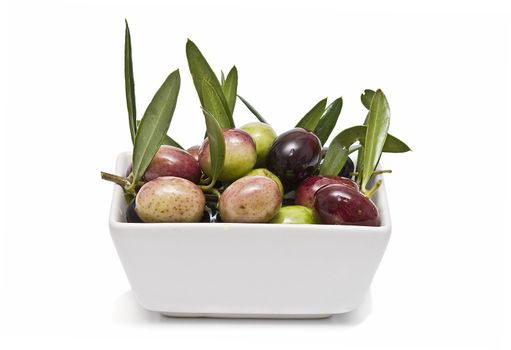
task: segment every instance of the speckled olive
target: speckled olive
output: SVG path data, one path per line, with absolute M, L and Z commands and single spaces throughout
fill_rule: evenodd
M 241 177 L 254 168 L 257 156 L 255 143 L 249 134 L 242 130 L 238 129 L 224 129 L 223 134 L 225 141 L 225 157 L 224 166 L 218 180 L 231 182 Z M 211 172 L 210 149 L 208 139 L 206 138 L 201 147 L 199 154 L 199 162 L 202 169 L 206 175 L 211 176 Z
M 266 168 L 257 168 L 259 169 L 254 169 L 249 172 L 244 176 L 264 176 L 269 178 L 275 181 L 277 184 L 283 196 L 284 194 L 284 189 L 282 183 L 278 177 Z
M 322 187 L 326 185 L 336 183 L 348 185 L 358 191 L 358 186 L 355 182 L 350 179 L 344 177 L 336 176 L 311 176 L 303 181 L 297 189 L 295 199 L 295 204 L 304 206 L 309 208 L 313 208 L 314 204 L 314 197 L 317 191 Z
M 199 157 L 200 145 L 195 145 L 187 149 L 187 152 L 190 153 L 198 162 Z
M 278 176 L 281 180 L 285 188 L 286 192 L 293 190 L 306 178 L 310 176 L 315 172 L 319 165 L 321 160 L 321 143 L 318 137 L 314 134 L 302 128 L 295 128 L 284 133 L 277 137 L 270 150 L 267 159 L 267 168 Z
M 338 175 L 347 178 L 352 178 L 352 175 L 351 175 L 355 170 L 354 162 L 348 157 L 343 167 L 339 173 Z
M 190 181 L 183 178 L 169 176 L 167 177 L 159 177 L 144 184 L 139 191 L 136 197 L 136 203 L 135 210 L 139 217 L 145 222 L 196 222 L 200 221 L 203 214 L 205 203 L 205 196 L 199 187 Z
M 248 176 L 240 179 L 231 184 L 222 194 L 220 198 L 219 205 L 220 216 L 224 222 L 253 223 L 263 223 L 268 222 L 271 218 L 277 214 L 281 206 L 281 193 L 275 181 L 263 176 Z
M 282 224 L 312 224 L 316 223 L 314 213 L 312 209 L 303 206 L 297 205 L 293 205 L 291 206 L 285 206 L 281 208 L 277 214 L 272 218 L 271 223 Z
M 365 226 L 379 226 L 380 222 L 378 209 L 368 197 L 351 187 L 343 184 L 332 184 L 321 187 L 315 195 L 314 209 L 321 223 L 326 224 L 362 225 Z
M 242 126 L 241 129 L 247 132 L 251 136 L 254 141 L 256 145 L 257 159 L 255 167 L 264 167 L 266 163 L 266 159 L 269 151 L 273 143 L 277 136 L 275 132 L 272 127 L 268 124 L 259 122 L 252 122 Z
M 158 177 L 167 176 L 173 176 L 187 179 L 195 183 L 199 182 L 201 175 L 201 171 L 197 160 L 193 158 L 193 156 L 187 152 L 179 148 L 167 145 L 162 145 L 153 158 L 144 175 L 145 181 L 150 181 Z

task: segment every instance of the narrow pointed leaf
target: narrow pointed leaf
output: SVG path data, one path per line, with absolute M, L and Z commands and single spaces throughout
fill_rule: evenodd
M 315 129 L 319 121 L 325 110 L 327 99 L 325 98 L 319 102 L 300 120 L 296 126 L 312 131 Z
M 260 122 L 268 124 L 268 123 L 265 119 L 249 102 L 239 95 L 236 96 L 244 103 L 244 104 L 249 110 Z
M 373 97 L 375 93 L 373 90 L 367 89 L 363 91 L 365 92 L 361 95 L 361 102 L 369 111 L 371 103 Z
M 180 80 L 179 69 L 170 74 L 156 93 L 147 108 L 141 121 L 136 135 L 133 153 L 133 176 L 134 174 L 133 188 L 137 185 L 162 143 L 163 138 L 167 133 L 176 106 L 180 85 Z
M 342 96 L 334 101 L 328 106 L 323 115 L 319 121 L 318 124 L 314 130 L 314 132 L 320 140 L 322 145 L 324 145 L 328 139 L 336 124 L 340 114 L 342 107 L 343 103 Z
M 386 98 L 382 91 L 378 89 L 372 98 L 367 125 L 367 130 L 365 140 L 363 164 L 363 174 L 361 190 L 365 193 L 367 190 L 366 186 L 369 181 L 372 174 L 373 170 L 378 162 L 384 146 L 387 135 L 390 122 L 390 109 Z
M 222 129 L 215 116 L 207 110 L 203 108 L 206 123 L 208 142 L 209 142 L 211 162 L 211 182 L 208 187 L 210 188 L 214 186 L 223 169 L 225 158 L 225 142 Z
M 222 89 L 229 108 L 231 114 L 233 114 L 236 101 L 237 90 L 238 82 L 238 74 L 237 70 L 235 66 L 229 71 L 229 72 L 225 81 L 222 85 Z
M 234 123 L 231 112 L 224 95 L 221 84 L 205 58 L 195 44 L 190 40 L 188 40 L 186 46 L 186 52 L 189 68 L 201 105 L 204 106 L 203 94 L 202 90 L 203 80 L 208 80 L 220 99 L 222 104 L 228 113 L 229 123 L 234 128 Z
M 225 76 L 223 70 L 221 70 L 221 82 L 220 80 L 221 84 L 222 89 L 223 88 L 225 83 Z
M 126 98 L 129 121 L 129 125 L 132 142 L 134 144 L 137 130 L 136 117 L 136 109 L 135 94 L 134 79 L 132 58 L 131 39 L 130 32 L 127 20 L 125 20 L 125 43 L 124 66 L 125 82 Z
M 203 104 L 204 109 L 208 111 L 215 118 L 219 124 L 221 128 L 232 128 L 235 126 L 230 123 L 228 115 L 228 111 L 223 104 L 221 100 L 221 96 L 217 92 L 212 85 L 209 80 L 203 80 L 202 88 Z
M 172 146 L 182 149 L 184 148 L 177 142 L 174 139 L 167 135 L 164 135 L 164 137 L 162 143 L 164 145 L 168 145 Z

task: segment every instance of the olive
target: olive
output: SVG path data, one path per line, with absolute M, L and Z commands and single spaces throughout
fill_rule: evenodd
M 140 218 L 136 212 L 135 207 L 135 199 L 133 199 L 129 204 L 127 207 L 126 212 L 126 221 L 129 223 L 139 223 L 143 222 Z
M 350 179 L 344 177 L 336 176 L 318 176 L 312 176 L 304 180 L 296 190 L 295 200 L 295 204 L 304 206 L 310 208 L 314 208 L 314 197 L 317 191 L 323 186 L 336 183 L 343 184 L 353 187 L 354 189 L 358 191 L 358 186 L 355 182 Z
M 321 160 L 321 143 L 318 137 L 314 134 L 302 128 L 295 128 L 284 133 L 277 137 L 270 150 L 267 159 L 267 168 L 279 177 L 283 183 L 286 192 L 294 189 L 306 178 L 310 176 L 315 172 L 319 165 Z
M 283 196 L 284 194 L 284 189 L 282 183 L 278 177 L 266 168 L 257 168 L 259 169 L 254 169 L 249 172 L 244 176 L 257 176 L 255 175 L 265 176 L 275 181 L 277 184 Z
M 312 224 L 316 223 L 315 216 L 313 210 L 304 206 L 296 205 L 282 207 L 277 214 L 272 218 L 271 223 L 282 224 Z
M 272 127 L 268 124 L 259 122 L 254 122 L 243 125 L 241 129 L 247 132 L 251 136 L 254 141 L 256 145 L 256 150 L 257 156 L 256 167 L 264 167 L 266 163 L 266 160 L 269 150 L 277 136 L 275 132 Z
M 176 147 L 167 145 L 162 145 L 157 152 L 151 161 L 144 175 L 144 180 L 149 181 L 164 176 L 172 176 L 184 178 L 194 183 L 198 183 L 201 176 L 201 170 L 198 163 L 190 153 Z
M 178 177 L 169 176 L 165 177 L 159 177 L 144 184 L 137 194 L 135 208 L 137 215 L 145 222 L 199 222 L 203 214 L 205 203 L 205 197 L 200 188 L 189 180 Z
M 190 153 L 198 162 L 199 155 L 200 145 L 195 145 L 187 149 L 187 152 Z
M 254 223 L 264 223 L 269 221 L 272 217 L 276 215 L 281 206 L 281 193 L 275 181 L 265 176 L 248 176 L 237 180 L 228 187 L 222 194 L 219 201 L 219 211 L 223 222 Z
M 257 155 L 256 152 L 256 146 L 250 135 L 244 131 L 239 129 L 224 129 L 223 134 L 225 141 L 225 156 L 224 165 L 218 180 L 230 182 L 236 180 L 252 170 L 256 162 Z M 206 138 L 201 146 L 199 153 L 199 162 L 201 167 L 205 174 L 211 177 L 211 166 L 209 140 Z
M 341 176 L 347 178 L 352 178 L 352 174 L 355 170 L 354 162 L 348 157 L 343 167 L 339 173 L 338 176 Z
M 321 223 L 327 224 L 362 225 L 367 226 L 379 226 L 380 224 L 378 209 L 371 200 L 366 196 L 352 187 L 342 184 L 331 184 L 322 187 L 316 192 L 314 206 L 315 211 Z

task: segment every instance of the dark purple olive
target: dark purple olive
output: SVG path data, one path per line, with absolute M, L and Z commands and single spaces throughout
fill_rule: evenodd
M 351 174 L 355 171 L 355 167 L 353 161 L 348 157 L 346 161 L 346 162 L 341 170 L 338 175 L 347 178 L 352 178 L 352 176 Z
M 331 184 L 320 188 L 316 193 L 315 197 L 314 208 L 321 223 L 326 224 L 356 225 L 369 226 L 379 226 L 380 222 L 378 209 L 370 199 L 360 192 L 349 186 L 341 184 Z
M 286 192 L 294 189 L 306 178 L 310 176 L 315 172 L 319 165 L 321 160 L 321 143 L 318 137 L 314 134 L 302 128 L 295 128 L 282 134 L 274 141 L 267 157 L 267 168 L 281 179 Z
M 129 223 L 139 223 L 143 222 L 139 217 L 135 210 L 135 199 L 133 199 L 129 204 L 126 210 L 126 221 Z
M 201 170 L 197 160 L 189 153 L 179 148 L 167 145 L 162 145 L 152 160 L 144 175 L 144 180 L 150 181 L 156 178 L 166 176 L 171 176 L 183 178 L 195 183 L 199 182 L 201 175 Z
M 331 184 L 336 184 L 334 183 L 343 184 L 349 186 L 358 191 L 358 186 L 355 182 L 350 179 L 344 177 L 336 176 L 311 176 L 303 181 L 300 185 L 296 191 L 295 200 L 295 204 L 303 206 L 310 208 L 314 208 L 314 197 L 317 191 L 322 187 Z

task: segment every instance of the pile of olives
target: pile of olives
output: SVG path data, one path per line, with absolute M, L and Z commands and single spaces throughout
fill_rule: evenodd
M 207 135 L 200 145 L 196 145 L 185 150 L 167 134 L 177 102 L 181 80 L 179 70 L 172 72 L 156 93 L 141 120 L 137 120 L 130 32 L 126 22 L 125 45 L 125 76 L 126 98 L 133 151 L 132 164 L 124 177 L 102 172 L 102 178 L 122 185 L 127 200 L 126 221 L 132 223 L 186 223 L 197 222 L 361 225 L 380 226 L 379 212 L 371 198 L 382 182 L 378 180 L 372 188 L 367 188 L 372 176 L 383 171 L 376 171 L 382 152 L 406 152 L 410 150 L 406 144 L 388 133 L 390 112 L 387 100 L 382 91 L 365 90 L 360 101 L 368 111 L 363 124 L 347 128 L 335 136 L 328 147 L 324 147 L 339 118 L 343 102 L 341 96 L 328 105 L 326 98 L 317 103 L 295 126 L 279 135 L 253 107 L 237 93 L 238 72 L 235 66 L 219 79 L 196 45 L 190 39 L 185 46 L 190 73 L 199 98 L 206 123 Z M 235 104 L 238 97 L 259 121 L 236 128 L 233 116 Z M 358 151 L 358 160 L 356 166 L 348 155 Z
M 375 226 L 379 225 L 378 209 L 371 200 L 360 192 L 357 184 L 349 176 L 322 176 L 316 175 L 322 160 L 322 147 L 319 139 L 314 133 L 302 128 L 294 128 L 277 137 L 272 127 L 265 123 L 254 122 L 237 129 L 223 129 L 226 152 L 224 166 L 216 187 L 220 198 L 207 198 L 199 186 L 201 177 L 210 175 L 211 167 L 208 138 L 199 146 L 194 146 L 185 151 L 174 146 L 162 145 L 152 160 L 144 175 L 145 182 L 128 208 L 126 218 L 128 222 L 232 222 L 236 223 L 329 224 L 345 224 Z M 347 162 L 339 175 L 346 175 L 346 168 L 353 170 L 353 162 Z M 283 206 L 283 202 L 291 204 Z

